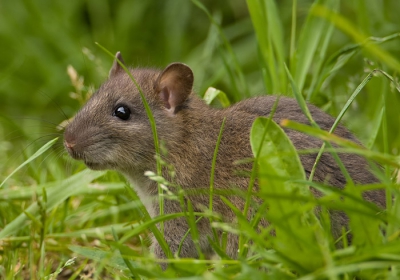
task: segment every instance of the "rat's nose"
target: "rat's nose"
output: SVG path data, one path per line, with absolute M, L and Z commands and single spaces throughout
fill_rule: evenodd
M 73 149 L 76 144 L 75 143 L 71 143 L 65 140 L 64 141 L 64 146 L 69 150 L 73 150 Z

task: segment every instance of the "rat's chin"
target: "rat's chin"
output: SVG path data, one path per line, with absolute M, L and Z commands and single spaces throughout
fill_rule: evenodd
M 89 169 L 94 170 L 102 170 L 111 169 L 106 165 L 97 163 L 89 162 L 85 162 L 85 164 Z

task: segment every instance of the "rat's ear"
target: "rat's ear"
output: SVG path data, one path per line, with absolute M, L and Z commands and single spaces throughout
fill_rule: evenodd
M 186 65 L 182 63 L 172 63 L 165 68 L 158 78 L 155 85 L 156 90 L 164 104 L 166 109 L 173 114 L 177 113 L 180 107 L 188 97 L 191 93 L 194 79 L 192 70 Z
M 125 64 L 125 63 L 120 52 L 118 51 L 115 56 L 115 58 L 112 67 L 109 72 L 109 78 L 111 78 L 121 71 L 125 71 L 124 70 L 118 62 L 118 59 L 124 66 Z

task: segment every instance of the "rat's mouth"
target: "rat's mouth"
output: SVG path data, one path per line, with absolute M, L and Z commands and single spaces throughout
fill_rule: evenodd
M 72 158 L 76 160 L 83 161 L 88 168 L 94 170 L 100 170 L 113 169 L 114 164 L 107 162 L 104 161 L 104 158 L 98 155 L 92 155 L 94 154 L 87 151 L 82 151 L 78 152 L 72 145 L 65 142 L 64 145 L 68 153 Z

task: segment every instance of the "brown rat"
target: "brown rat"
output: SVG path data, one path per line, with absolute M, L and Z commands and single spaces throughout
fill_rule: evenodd
M 158 136 L 168 150 L 165 160 L 175 168 L 175 177 L 171 177 L 167 170 L 163 170 L 163 176 L 186 190 L 199 188 L 208 189 L 213 155 L 222 122 L 226 119 L 216 162 L 214 187 L 220 190 L 236 188 L 246 190 L 250 179 L 235 172 L 239 168 L 246 171 L 251 170 L 251 164 L 235 166 L 235 161 L 252 157 L 249 139 L 249 135 L 252 124 L 256 117 L 269 115 L 276 100 L 275 96 L 258 97 L 242 101 L 226 109 L 214 109 L 208 106 L 192 92 L 193 74 L 189 67 L 180 63 L 169 64 L 163 71 L 151 69 L 129 69 L 143 92 L 155 118 Z M 119 171 L 128 178 L 144 203 L 152 217 L 159 213 L 158 199 L 154 199 L 158 194 L 157 184 L 144 175 L 147 170 L 156 171 L 155 149 L 149 120 L 136 86 L 118 63 L 115 60 L 109 78 L 78 113 L 65 130 L 64 143 L 67 150 L 73 158 L 84 161 L 89 168 L 97 170 L 110 169 Z M 328 181 L 331 185 L 343 188 L 346 182 L 335 161 L 329 154 L 323 154 L 313 180 L 320 182 Z M 359 156 L 342 154 L 340 157 L 354 181 L 364 184 L 378 181 L 368 170 L 367 162 Z M 277 123 L 284 118 L 307 124 L 309 123 L 294 99 L 281 97 L 273 118 Z M 182 238 L 189 228 L 184 217 L 165 222 L 164 236 L 173 253 L 177 251 Z M 297 149 L 319 148 L 323 143 L 319 140 L 292 130 L 285 131 Z M 211 228 L 207 219 L 202 219 L 198 224 L 201 250 L 207 255 L 213 252 L 206 238 L 212 236 Z M 334 122 L 333 118 L 316 107 L 307 105 L 314 119 L 322 129 L 329 130 Z M 213 210 L 218 213 L 228 222 L 233 222 L 236 215 L 216 196 L 213 202 Z M 208 193 L 189 196 L 195 211 L 201 211 L 210 204 Z M 191 238 L 186 238 L 181 248 L 180 257 L 199 257 Z M 336 237 L 339 231 L 348 221 L 344 214 L 336 214 L 331 217 Z M 384 208 L 385 197 L 383 192 L 371 192 L 364 195 L 367 199 Z M 178 201 L 164 199 L 164 213 L 182 212 L 181 206 Z M 316 154 L 301 155 L 301 161 L 308 176 L 315 161 Z M 228 238 L 227 254 L 233 257 L 237 255 L 238 239 L 231 234 Z M 334 134 L 356 141 L 353 135 L 343 126 L 339 126 Z M 245 199 L 237 196 L 229 196 L 230 201 L 242 211 Z M 154 251 L 157 257 L 163 258 L 164 254 L 158 244 L 154 243 Z M 121 56 L 118 52 L 116 56 L 122 62 Z

